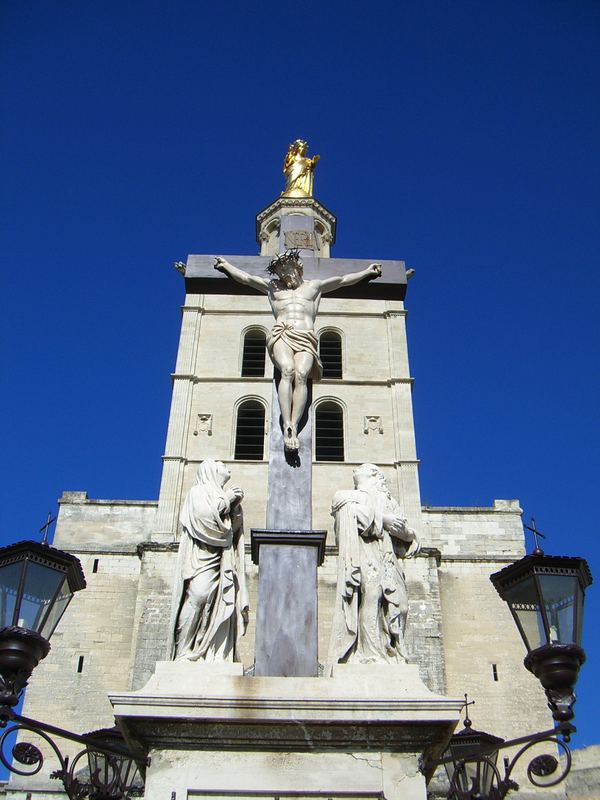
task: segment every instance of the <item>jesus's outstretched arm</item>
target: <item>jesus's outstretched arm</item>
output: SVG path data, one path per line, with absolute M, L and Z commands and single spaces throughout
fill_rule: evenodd
M 232 279 L 241 284 L 249 286 L 265 294 L 268 293 L 269 284 L 265 279 L 259 276 L 252 275 L 236 267 L 222 257 L 216 257 L 214 267 L 218 271 L 222 272 Z
M 334 291 L 339 288 L 355 284 L 365 279 L 379 278 L 382 273 L 381 265 L 375 263 L 370 265 L 365 269 L 359 272 L 349 274 L 342 276 L 331 277 L 319 282 L 321 292 L 326 293 Z

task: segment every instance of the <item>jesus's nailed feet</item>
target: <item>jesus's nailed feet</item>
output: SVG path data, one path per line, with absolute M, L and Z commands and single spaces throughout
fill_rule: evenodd
M 299 444 L 297 434 L 295 428 L 291 426 L 286 426 L 284 430 L 284 449 L 289 452 L 293 452 L 299 450 Z

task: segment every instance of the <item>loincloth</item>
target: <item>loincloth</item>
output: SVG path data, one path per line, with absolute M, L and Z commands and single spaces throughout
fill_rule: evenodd
M 273 349 L 275 344 L 279 341 L 283 341 L 294 353 L 307 352 L 313 356 L 313 366 L 309 377 L 313 380 L 317 381 L 321 379 L 323 370 L 323 366 L 318 353 L 318 340 L 313 331 L 299 330 L 292 325 L 284 323 L 276 323 L 271 330 L 267 338 L 267 349 L 272 361 L 276 365 L 273 355 Z

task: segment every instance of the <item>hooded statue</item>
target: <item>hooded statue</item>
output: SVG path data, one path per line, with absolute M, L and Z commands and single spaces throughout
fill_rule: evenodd
M 404 637 L 408 608 L 408 600 L 401 560 L 418 554 L 419 546 L 414 530 L 409 528 L 399 505 L 389 492 L 382 472 L 374 464 L 363 464 L 353 472 L 355 489 L 338 491 L 333 498 L 332 514 L 335 518 L 336 539 L 339 547 L 337 587 L 328 661 L 330 668 L 337 663 L 401 663 L 407 660 Z
M 207 459 L 199 465 L 195 484 L 186 496 L 180 515 L 182 534 L 179 548 L 176 583 L 174 591 L 173 647 L 172 658 L 176 660 L 238 661 L 237 647 L 240 637 L 245 633 L 248 617 L 248 597 L 245 579 L 243 521 L 241 506 L 243 491 L 236 487 L 227 491 L 224 487 L 230 477 L 229 469 L 221 462 Z

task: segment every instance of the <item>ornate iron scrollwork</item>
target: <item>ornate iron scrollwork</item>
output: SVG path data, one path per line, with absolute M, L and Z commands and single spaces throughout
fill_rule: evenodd
M 43 756 L 40 750 L 33 744 L 26 742 L 19 742 L 13 747 L 12 751 L 13 759 L 24 765 L 35 765 L 43 763 Z
M 564 758 L 558 758 L 549 752 L 536 755 L 530 760 L 525 771 L 528 781 L 537 788 L 549 788 L 561 783 L 570 772 L 572 760 L 571 752 L 566 742 L 574 729 L 569 723 L 563 723 L 555 729 L 504 742 L 498 749 L 523 745 L 507 764 L 502 777 L 493 759 L 489 758 L 489 751 L 474 752 L 468 757 L 455 762 L 455 766 L 447 796 L 447 800 L 503 800 L 511 790 L 518 790 L 519 786 L 511 777 L 518 761 L 536 745 L 551 743 L 561 751 Z M 452 762 L 450 757 L 423 765 L 424 771 L 432 767 Z M 491 778 L 486 786 L 481 785 L 478 778 L 486 772 Z
M 126 750 L 102 744 L 96 747 L 81 736 L 46 725 L 55 734 L 86 745 L 71 759 L 63 754 L 52 736 L 40 726 L 44 725 L 21 717 L 6 707 L 0 709 L 0 726 L 5 728 L 0 737 L 0 761 L 9 772 L 24 777 L 30 777 L 40 772 L 45 762 L 43 750 L 30 741 L 19 741 L 11 746 L 11 737 L 24 732 L 40 737 L 49 747 L 59 763 L 59 768 L 50 773 L 50 778 L 60 780 L 70 800 L 128 800 L 143 794 L 143 784 L 133 754 Z

